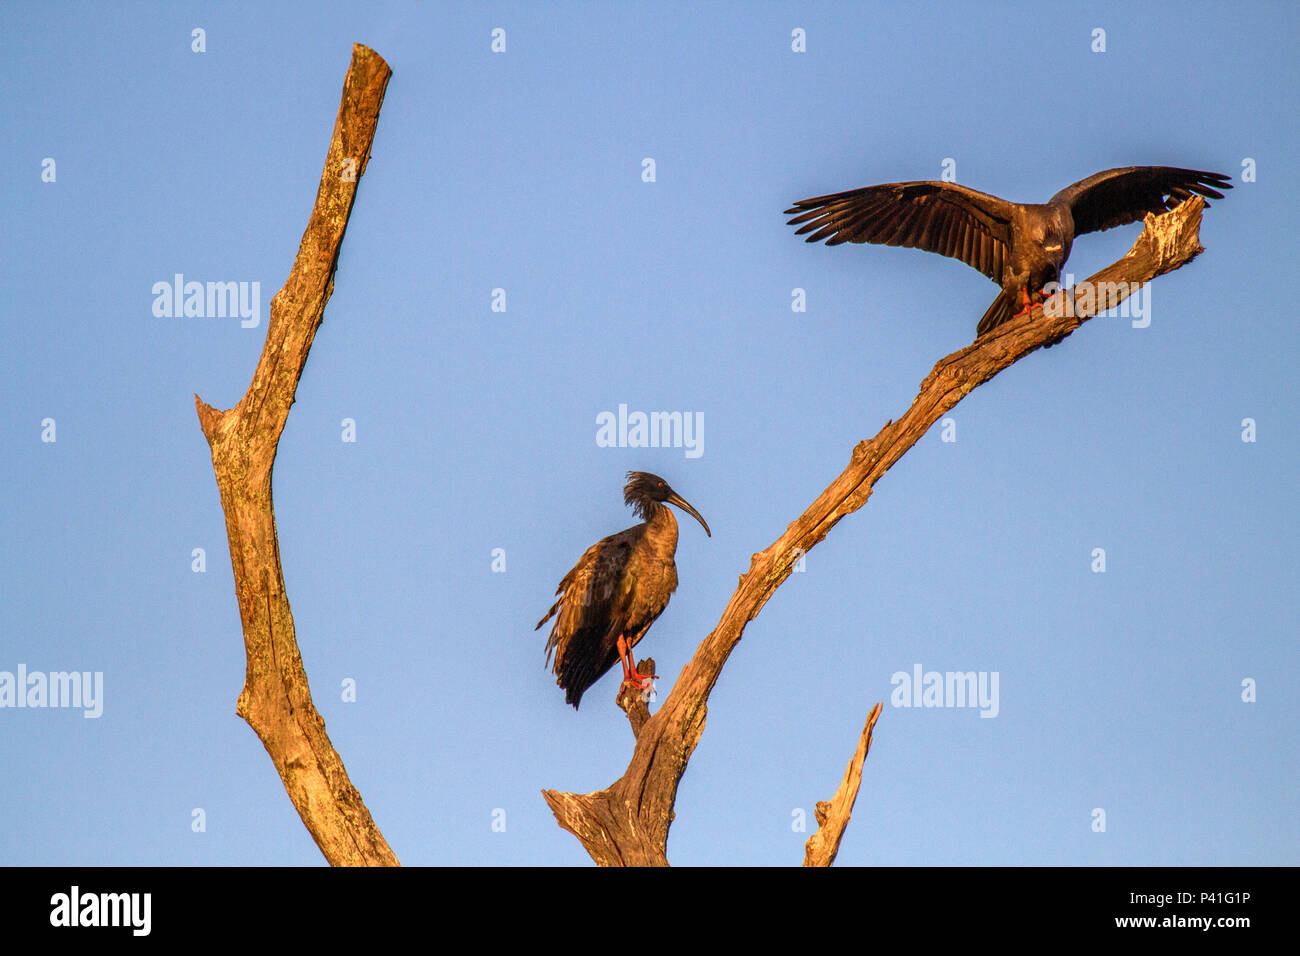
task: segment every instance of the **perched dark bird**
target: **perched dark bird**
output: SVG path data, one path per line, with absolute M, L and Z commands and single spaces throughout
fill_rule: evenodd
M 623 664 L 624 683 L 643 689 L 655 675 L 638 674 L 630 652 L 667 605 L 678 582 L 674 558 L 678 535 L 677 521 L 666 504 L 676 505 L 697 519 L 711 538 L 711 533 L 703 517 L 660 478 L 644 472 L 629 472 L 623 500 L 645 521 L 591 545 L 557 588 L 558 600 L 534 629 L 538 629 L 559 612 L 546 645 L 548 664 L 554 651 L 554 669 L 558 685 L 566 690 L 566 701 L 577 708 L 584 692 L 619 661 Z
M 999 283 L 1003 290 L 979 321 L 977 337 L 989 331 L 1032 307 L 1031 295 L 1045 299 L 1042 289 L 1047 283 L 1058 281 L 1075 236 L 1142 220 L 1146 213 L 1162 214 L 1195 194 L 1221 200 L 1219 189 L 1230 189 L 1229 177 L 1216 173 L 1169 167 L 1139 166 L 1102 171 L 1062 190 L 1044 204 L 1017 204 L 950 182 L 889 183 L 799 201 L 787 211 L 790 225 L 802 225 L 795 234 L 811 233 L 806 241 L 873 243 L 921 249 L 959 259 Z

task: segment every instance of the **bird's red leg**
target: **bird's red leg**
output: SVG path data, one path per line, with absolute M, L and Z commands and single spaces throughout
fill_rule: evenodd
M 624 685 L 629 685 L 639 689 L 643 689 L 648 686 L 650 680 L 657 678 L 656 674 L 642 675 L 637 671 L 631 653 L 631 647 L 626 641 L 623 635 L 619 635 L 617 647 L 620 651 L 624 674 Z
M 619 662 L 623 667 L 623 683 L 628 684 L 632 683 L 632 671 L 628 666 L 628 644 L 620 633 L 619 638 Z
M 1012 318 L 1017 318 L 1032 310 L 1033 304 L 1028 292 L 1025 288 L 1020 288 L 1020 297 L 1021 307 Z

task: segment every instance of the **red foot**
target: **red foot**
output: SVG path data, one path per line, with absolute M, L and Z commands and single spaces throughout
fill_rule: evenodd
M 650 686 L 650 682 L 657 678 L 657 674 L 642 675 L 637 670 L 631 655 L 631 648 L 621 634 L 617 643 L 623 668 L 623 686 L 630 686 L 637 690 L 642 690 Z
M 1022 288 L 1020 292 L 1021 309 L 1014 314 L 1013 318 L 1018 318 L 1032 311 L 1036 303 L 1035 298 L 1039 302 L 1045 302 L 1049 296 L 1045 291 L 1041 290 L 1034 293 L 1032 297 L 1026 289 Z
M 628 672 L 625 667 L 624 686 L 630 686 L 638 690 L 642 690 L 650 686 L 652 680 L 657 679 L 657 674 L 642 675 L 633 666 Z

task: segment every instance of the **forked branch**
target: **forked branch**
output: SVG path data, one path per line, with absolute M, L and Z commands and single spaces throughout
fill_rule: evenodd
M 194 396 L 199 420 L 209 445 L 225 518 L 246 650 L 246 679 L 236 709 L 260 737 L 306 827 L 329 862 L 335 865 L 397 865 L 398 861 L 372 819 L 326 734 L 324 723 L 312 703 L 281 570 L 272 503 L 272 470 L 279 438 L 295 396 L 296 387 L 333 286 L 334 271 L 358 185 L 367 163 L 390 70 L 380 55 L 358 43 L 353 53 L 314 208 L 288 279 L 272 300 L 264 348 L 248 391 L 235 407 L 221 412 Z

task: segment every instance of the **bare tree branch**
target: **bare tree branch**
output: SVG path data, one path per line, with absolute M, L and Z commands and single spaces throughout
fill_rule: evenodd
M 831 802 L 821 801 L 816 804 L 815 815 L 819 828 L 806 842 L 804 867 L 828 867 L 833 864 L 860 788 L 863 765 L 870 748 L 874 726 L 881 713 L 883 704 L 878 702 L 871 711 L 861 734 L 857 748 L 847 767 L 841 783 Z
M 1197 236 L 1204 202 L 1197 196 L 1159 217 L 1147 215 L 1144 230 L 1125 257 L 1076 286 L 1073 294 L 1059 293 L 1027 316 L 1008 322 L 976 342 L 940 360 L 922 383 L 918 395 L 901 419 L 888 422 L 875 437 L 855 446 L 848 466 L 796 521 L 770 546 L 753 557 L 715 628 L 702 642 L 659 711 L 640 728 L 631 762 L 623 776 L 605 789 L 584 795 L 542 791 L 560 826 L 575 834 L 597 863 L 604 865 L 667 865 L 666 844 L 678 784 L 703 730 L 709 695 L 729 655 L 777 587 L 788 577 L 797 558 L 814 548 L 841 519 L 864 505 L 878 480 L 947 412 L 971 391 L 1029 353 L 1068 335 L 1087 319 L 1116 305 L 1155 277 L 1183 266 L 1203 251 Z
M 323 720 L 313 705 L 282 576 L 272 502 L 272 470 L 279 438 L 295 396 L 296 387 L 333 286 L 334 271 L 360 178 L 367 164 L 390 71 L 380 55 L 358 43 L 354 48 L 315 204 L 288 281 L 272 299 L 264 349 L 247 392 L 236 407 L 221 412 L 194 396 L 199 420 L 209 445 L 225 518 L 247 656 L 246 680 L 236 709 L 260 737 L 305 825 L 328 861 L 334 865 L 395 865 L 399 863 L 372 819 L 327 736 Z
M 647 692 L 634 689 L 631 685 L 625 683 L 620 686 L 615 702 L 627 715 L 634 737 L 639 735 L 643 726 L 650 717 Z M 637 672 L 644 675 L 656 673 L 654 658 L 646 658 L 637 663 Z

